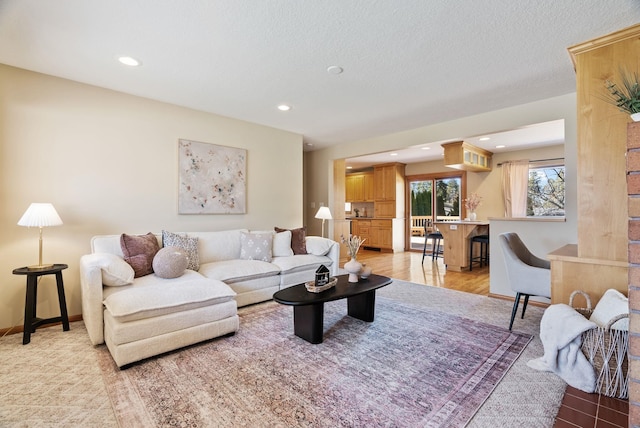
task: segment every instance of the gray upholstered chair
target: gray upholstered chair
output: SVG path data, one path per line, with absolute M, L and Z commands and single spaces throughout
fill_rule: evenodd
M 499 235 L 499 242 L 504 256 L 507 276 L 511 289 L 516 292 L 516 295 L 509 325 L 509 330 L 512 329 L 513 324 L 521 296 L 525 296 L 522 313 L 523 319 L 530 295 L 551 298 L 551 293 L 550 262 L 537 257 L 530 252 L 516 233 L 503 233 Z

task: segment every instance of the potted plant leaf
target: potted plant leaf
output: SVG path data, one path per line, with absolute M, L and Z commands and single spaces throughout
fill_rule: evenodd
M 628 73 L 620 69 L 621 81 L 621 85 L 610 80 L 605 80 L 605 85 L 608 92 L 607 100 L 618 107 L 620 111 L 628 112 L 634 122 L 640 121 L 640 81 L 638 72 L 632 73 Z

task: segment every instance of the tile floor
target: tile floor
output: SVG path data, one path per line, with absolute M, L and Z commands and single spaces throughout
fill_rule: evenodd
M 628 416 L 629 410 L 628 401 L 594 394 L 589 394 L 568 386 L 565 393 L 562 403 L 557 416 L 554 428 L 573 428 L 578 427 L 585 428 L 589 427 L 598 428 L 611 428 L 628 427 Z

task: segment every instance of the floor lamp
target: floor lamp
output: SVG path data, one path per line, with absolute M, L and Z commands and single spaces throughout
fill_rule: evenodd
M 322 219 L 322 236 L 324 239 L 324 228 L 325 220 L 331 220 L 332 216 L 329 208 L 325 206 L 321 206 L 315 216 L 315 218 L 320 219 Z

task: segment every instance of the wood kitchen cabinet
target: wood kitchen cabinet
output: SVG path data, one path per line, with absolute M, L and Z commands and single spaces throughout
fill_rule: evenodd
M 491 171 L 491 159 L 493 153 L 478 147 L 472 145 L 463 141 L 442 144 L 444 151 L 444 162 L 445 166 L 461 170 L 480 172 L 486 172 Z
M 375 213 L 375 217 L 388 218 L 404 218 L 404 171 L 405 165 L 400 163 L 392 163 L 375 166 L 373 175 L 374 183 L 374 191 L 375 203 L 374 207 Z
M 345 182 L 345 202 L 372 202 L 374 199 L 374 186 L 373 173 L 370 172 L 366 173 L 355 173 L 346 175 Z
M 403 235 L 404 219 L 376 219 L 366 220 L 352 219 L 351 233 L 367 240 L 363 244 L 364 247 L 375 248 L 389 252 L 403 250 Z

